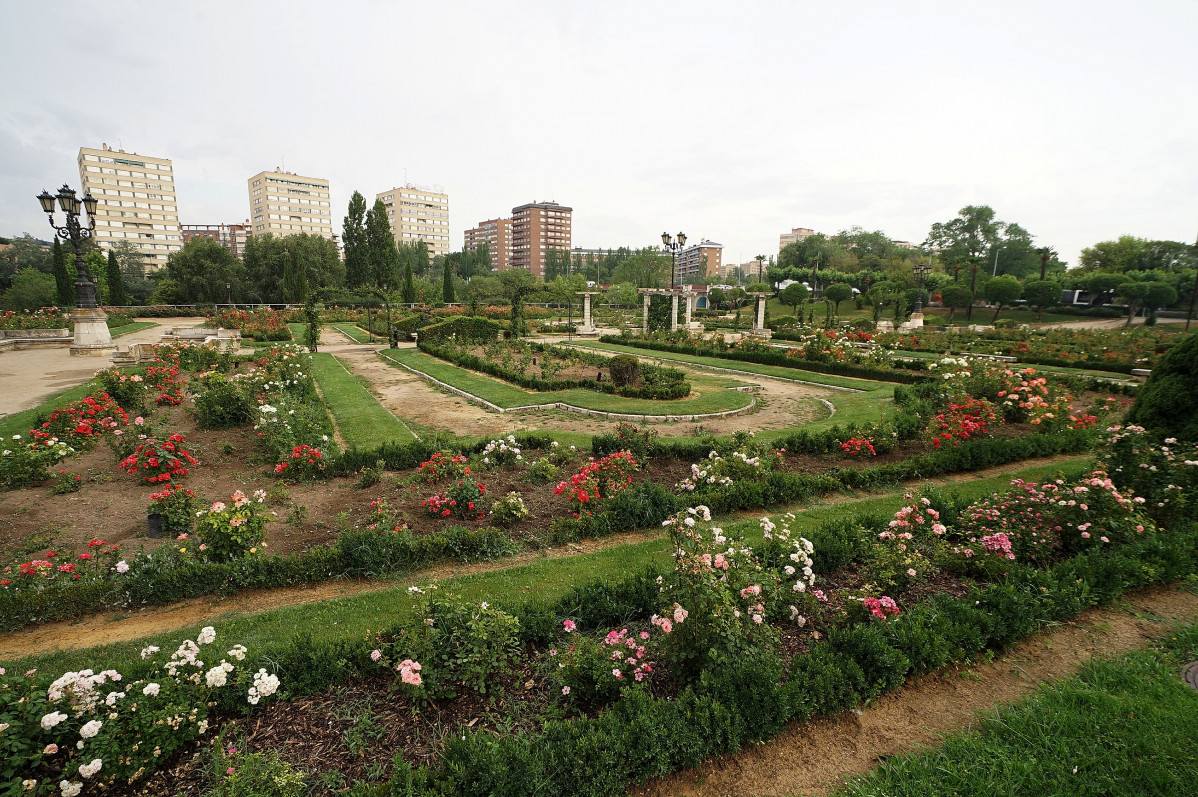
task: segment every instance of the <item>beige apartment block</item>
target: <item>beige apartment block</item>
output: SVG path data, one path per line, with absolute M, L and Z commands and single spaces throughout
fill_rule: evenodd
M 723 245 L 708 240 L 704 240 L 680 250 L 677 254 L 676 271 L 676 284 L 698 284 L 710 277 L 719 277 L 721 273 Z
M 476 227 L 465 231 L 464 248 L 473 252 L 485 243 L 488 247 L 493 271 L 505 271 L 510 267 L 512 251 L 512 219 L 498 218 L 479 222 Z
M 788 244 L 801 241 L 816 233 L 812 228 L 792 228 L 791 233 L 781 234 L 780 236 L 779 251 Z
M 527 270 L 537 279 L 543 279 L 546 252 L 550 249 L 571 249 L 572 209 L 551 201 L 530 203 L 512 208 L 512 245 L 511 268 L 521 268 Z
M 106 143 L 99 149 L 81 147 L 77 156 L 83 195 L 91 194 L 97 201 L 94 240 L 106 251 L 119 241 L 130 240 L 141 252 L 148 271 L 157 270 L 165 264 L 170 254 L 182 248 L 172 160 L 111 149 Z
M 332 222 L 329 183 L 326 179 L 303 176 L 277 168 L 273 171 L 262 171 L 247 180 L 253 237 L 260 237 L 269 233 L 278 238 L 300 233 L 316 234 L 334 241 Z
M 397 245 L 410 244 L 423 239 L 428 247 L 430 259 L 440 255 L 448 255 L 450 250 L 449 229 L 449 196 L 438 188 L 428 188 L 407 184 L 376 195 L 376 199 L 382 200 L 387 209 L 389 223 Z

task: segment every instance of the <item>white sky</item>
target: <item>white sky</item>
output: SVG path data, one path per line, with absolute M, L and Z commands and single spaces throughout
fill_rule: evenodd
M 338 232 L 352 190 L 373 195 L 405 182 L 443 186 L 450 196 L 451 248 L 460 249 L 464 230 L 528 201 L 553 200 L 574 207 L 574 246 L 652 246 L 664 229 L 724 243 L 727 263 L 776 253 L 779 234 L 799 225 L 830 233 L 855 224 L 915 243 L 966 204 L 988 204 L 1075 264 L 1080 248 L 1124 234 L 1193 242 L 1198 225 L 1198 1 L 1172 2 L 837 2 L 624 2 L 212 2 L 0 2 L 0 234 L 51 235 L 34 195 L 78 179 L 78 147 L 120 144 L 126 151 L 173 158 L 182 223 L 238 222 L 248 217 L 247 177 L 275 166 L 331 180 L 334 227 Z

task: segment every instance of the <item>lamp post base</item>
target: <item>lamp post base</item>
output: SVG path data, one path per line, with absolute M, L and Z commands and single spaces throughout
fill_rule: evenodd
M 106 322 L 107 314 L 98 308 L 78 308 L 70 313 L 70 317 L 74 324 L 74 341 L 70 349 L 71 356 L 90 356 L 107 357 L 117 347 L 112 342 L 111 335 Z

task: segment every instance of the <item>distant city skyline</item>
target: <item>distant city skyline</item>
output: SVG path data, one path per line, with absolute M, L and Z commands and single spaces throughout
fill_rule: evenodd
M 436 184 L 452 198 L 448 248 L 459 250 L 466 230 L 522 202 L 552 200 L 574 207 L 572 243 L 655 246 L 663 229 L 723 242 L 725 263 L 777 253 L 779 235 L 799 225 L 829 234 L 856 225 L 916 244 L 965 205 L 987 204 L 1075 265 L 1081 248 L 1125 234 L 1193 242 L 1198 226 L 1198 112 L 1187 102 L 1198 57 L 1189 37 L 1198 27 L 1198 4 L 1190 2 L 1109 3 L 1011 2 L 1001 8 L 932 2 L 843 4 L 780 2 L 614 2 L 585 6 L 521 0 L 499 5 L 358 2 L 334 9 L 315 2 L 151 4 L 112 0 L 101 14 L 84 14 L 72 24 L 51 6 L 5 3 L 0 18 L 10 36 L 0 58 L 7 79 L 0 87 L 0 235 L 40 234 L 46 224 L 34 196 L 78 179 L 78 148 L 108 145 L 173 161 L 180 224 L 240 223 L 245 217 L 245 178 L 268 168 L 320 176 L 330 183 L 330 219 L 337 234 L 354 189 L 370 199 L 389 186 Z M 225 90 L 271 64 L 265 42 L 303 42 L 302 70 L 252 84 L 268 88 L 234 104 Z M 402 44 L 405 74 L 396 73 L 393 53 Z

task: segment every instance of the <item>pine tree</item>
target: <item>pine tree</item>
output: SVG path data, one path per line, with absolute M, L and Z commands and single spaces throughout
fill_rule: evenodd
M 128 304 L 128 297 L 125 287 L 122 273 L 114 251 L 109 250 L 107 256 L 106 278 L 109 294 L 109 304 L 116 306 L 124 306 Z
M 349 203 L 348 212 L 343 221 L 343 240 L 345 256 L 346 284 L 350 289 L 372 284 L 365 223 L 366 209 L 365 198 L 355 190 Z
M 447 258 L 443 270 L 443 278 L 442 301 L 448 304 L 455 302 L 454 287 L 454 277 L 452 264 Z
M 53 274 L 56 285 L 56 301 L 58 306 L 63 307 L 73 306 L 75 302 L 75 290 L 67 268 L 66 254 L 61 244 L 61 240 L 56 237 L 53 244 L 52 251 Z

